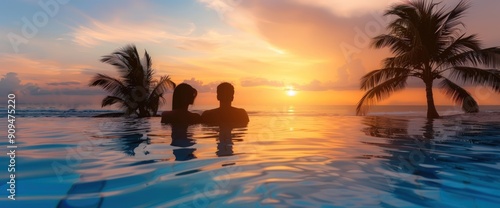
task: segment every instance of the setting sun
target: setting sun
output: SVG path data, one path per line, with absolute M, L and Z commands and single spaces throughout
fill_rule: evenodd
M 296 95 L 297 93 L 297 91 L 292 88 L 290 88 L 286 90 L 286 94 L 291 97 Z

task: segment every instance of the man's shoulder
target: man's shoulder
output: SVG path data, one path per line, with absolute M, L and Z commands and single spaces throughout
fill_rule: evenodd
M 249 118 L 247 113 L 245 109 L 241 108 L 234 108 L 234 111 L 235 121 L 241 123 L 245 123 L 249 122 Z
M 213 122 L 214 119 L 220 116 L 220 109 L 218 108 L 215 109 L 207 110 L 202 113 L 201 115 L 201 119 L 206 122 Z
M 242 108 L 235 108 L 238 110 L 242 112 L 245 112 L 246 114 L 246 110 Z
M 233 107 L 233 111 L 237 113 L 243 114 L 247 114 L 246 110 L 242 108 L 239 108 Z
M 192 112 L 189 112 L 189 116 L 192 118 L 199 118 L 200 116 L 200 114 Z
M 219 108 L 215 108 L 217 109 L 212 109 L 204 111 L 202 114 L 202 116 L 205 115 L 211 115 L 218 112 L 219 110 Z

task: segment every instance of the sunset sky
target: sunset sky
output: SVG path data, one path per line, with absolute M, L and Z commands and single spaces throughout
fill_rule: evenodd
M 255 104 L 266 105 L 288 104 L 299 105 L 355 105 L 364 93 L 359 90 L 359 80 L 362 75 L 379 67 L 382 59 L 390 55 L 387 50 L 369 49 L 369 38 L 384 32 L 387 19 L 381 15 L 395 0 L 368 1 L 364 0 L 202 0 L 135 1 L 131 0 L 117 1 L 20 0 L 16 1 L 3 1 L 0 10 L 2 17 L 0 21 L 0 94 L 4 97 L 7 92 L 14 90 L 18 95 L 19 102 L 35 105 L 50 105 L 61 104 L 73 108 L 85 108 L 98 105 L 105 94 L 101 89 L 87 87 L 89 80 L 96 72 L 116 76 L 116 71 L 112 66 L 99 62 L 100 57 L 128 44 L 135 44 L 142 54 L 146 48 L 152 57 L 157 76 L 170 75 L 175 83 L 188 82 L 200 92 L 195 105 L 212 106 L 217 104 L 213 88 L 222 81 L 232 82 L 236 88 L 235 104 L 246 106 Z M 468 34 L 476 33 L 483 41 L 483 46 L 500 46 L 499 1 L 495 0 L 472 1 L 472 6 L 464 20 Z M 410 88 L 395 95 L 380 104 L 400 104 L 425 105 L 425 95 L 420 82 L 410 82 Z M 468 87 L 480 105 L 500 104 L 500 95 L 479 87 Z M 452 103 L 436 89 L 435 93 L 438 105 L 447 105 Z M 455 6 L 458 0 L 442 0 L 449 7 Z M 288 89 L 294 89 L 297 93 L 291 93 Z

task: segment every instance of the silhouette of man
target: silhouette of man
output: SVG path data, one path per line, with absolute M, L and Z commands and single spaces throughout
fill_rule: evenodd
M 249 122 L 249 118 L 247 113 L 244 109 L 236 108 L 231 106 L 234 96 L 234 87 L 229 83 L 225 82 L 218 85 L 217 90 L 217 98 L 220 103 L 220 107 L 215 109 L 205 111 L 202 115 L 202 121 L 208 124 L 217 125 L 245 125 Z

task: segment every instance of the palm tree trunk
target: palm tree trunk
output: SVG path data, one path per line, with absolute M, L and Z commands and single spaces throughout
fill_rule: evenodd
M 425 82 L 426 86 L 426 90 L 427 106 L 427 118 L 439 118 L 439 115 L 437 111 L 434 103 L 432 87 L 433 85 L 433 80 L 431 80 Z
M 150 116 L 148 111 L 147 111 L 143 105 L 145 104 L 142 104 L 139 108 L 139 114 L 138 116 L 142 118 L 143 117 L 148 117 Z

